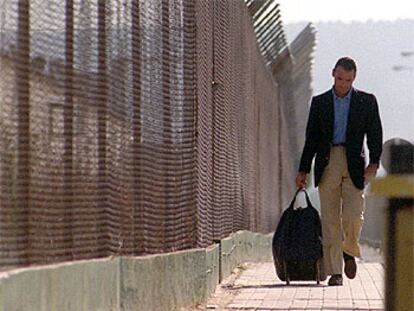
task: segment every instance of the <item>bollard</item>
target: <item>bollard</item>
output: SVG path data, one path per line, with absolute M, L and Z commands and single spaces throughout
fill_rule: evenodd
M 386 244 L 386 253 L 385 302 L 387 311 L 393 311 L 414 310 L 414 210 L 414 146 L 411 144 L 397 144 L 390 147 L 390 162 L 389 173 L 391 174 L 384 178 L 379 178 L 374 181 L 372 185 L 372 191 L 388 198 L 388 206 Z

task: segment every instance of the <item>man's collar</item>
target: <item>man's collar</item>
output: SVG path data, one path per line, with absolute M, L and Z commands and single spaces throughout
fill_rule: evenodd
M 335 90 L 333 85 L 332 87 L 332 93 L 333 95 L 335 100 L 339 99 L 343 99 L 350 100 L 352 93 L 354 89 L 352 86 L 351 88 L 348 92 L 344 97 L 340 97 L 336 95 Z

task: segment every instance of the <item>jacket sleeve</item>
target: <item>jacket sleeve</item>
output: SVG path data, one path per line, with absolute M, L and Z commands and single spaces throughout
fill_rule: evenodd
M 372 101 L 370 106 L 370 110 L 368 119 L 367 130 L 367 145 L 369 150 L 370 164 L 379 164 L 380 158 L 382 151 L 383 137 L 381 121 L 377 101 L 374 95 L 372 95 Z
M 319 122 L 318 113 L 318 106 L 316 103 L 315 98 L 312 98 L 310 110 L 306 130 L 305 142 L 300 162 L 299 170 L 306 173 L 310 173 L 312 161 L 315 155 L 320 137 L 320 131 L 321 131 Z

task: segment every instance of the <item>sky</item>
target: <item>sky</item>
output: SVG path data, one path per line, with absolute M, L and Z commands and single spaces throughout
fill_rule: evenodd
M 284 24 L 295 23 L 303 21 L 312 22 L 343 21 L 343 22 L 362 21 L 373 20 L 371 21 L 385 20 L 408 19 L 414 19 L 414 0 L 394 0 L 390 1 L 374 0 L 279 0 L 276 2 L 280 3 L 282 18 Z

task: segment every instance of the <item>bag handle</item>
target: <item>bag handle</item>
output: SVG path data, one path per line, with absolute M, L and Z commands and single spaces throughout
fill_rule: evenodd
M 289 208 L 292 207 L 292 209 L 295 202 L 296 198 L 299 193 L 299 192 L 303 191 L 305 193 L 306 199 L 306 200 L 308 207 L 313 207 L 313 206 L 310 200 L 307 190 L 305 188 L 301 188 L 297 190 L 294 196 L 290 205 L 289 204 Z

